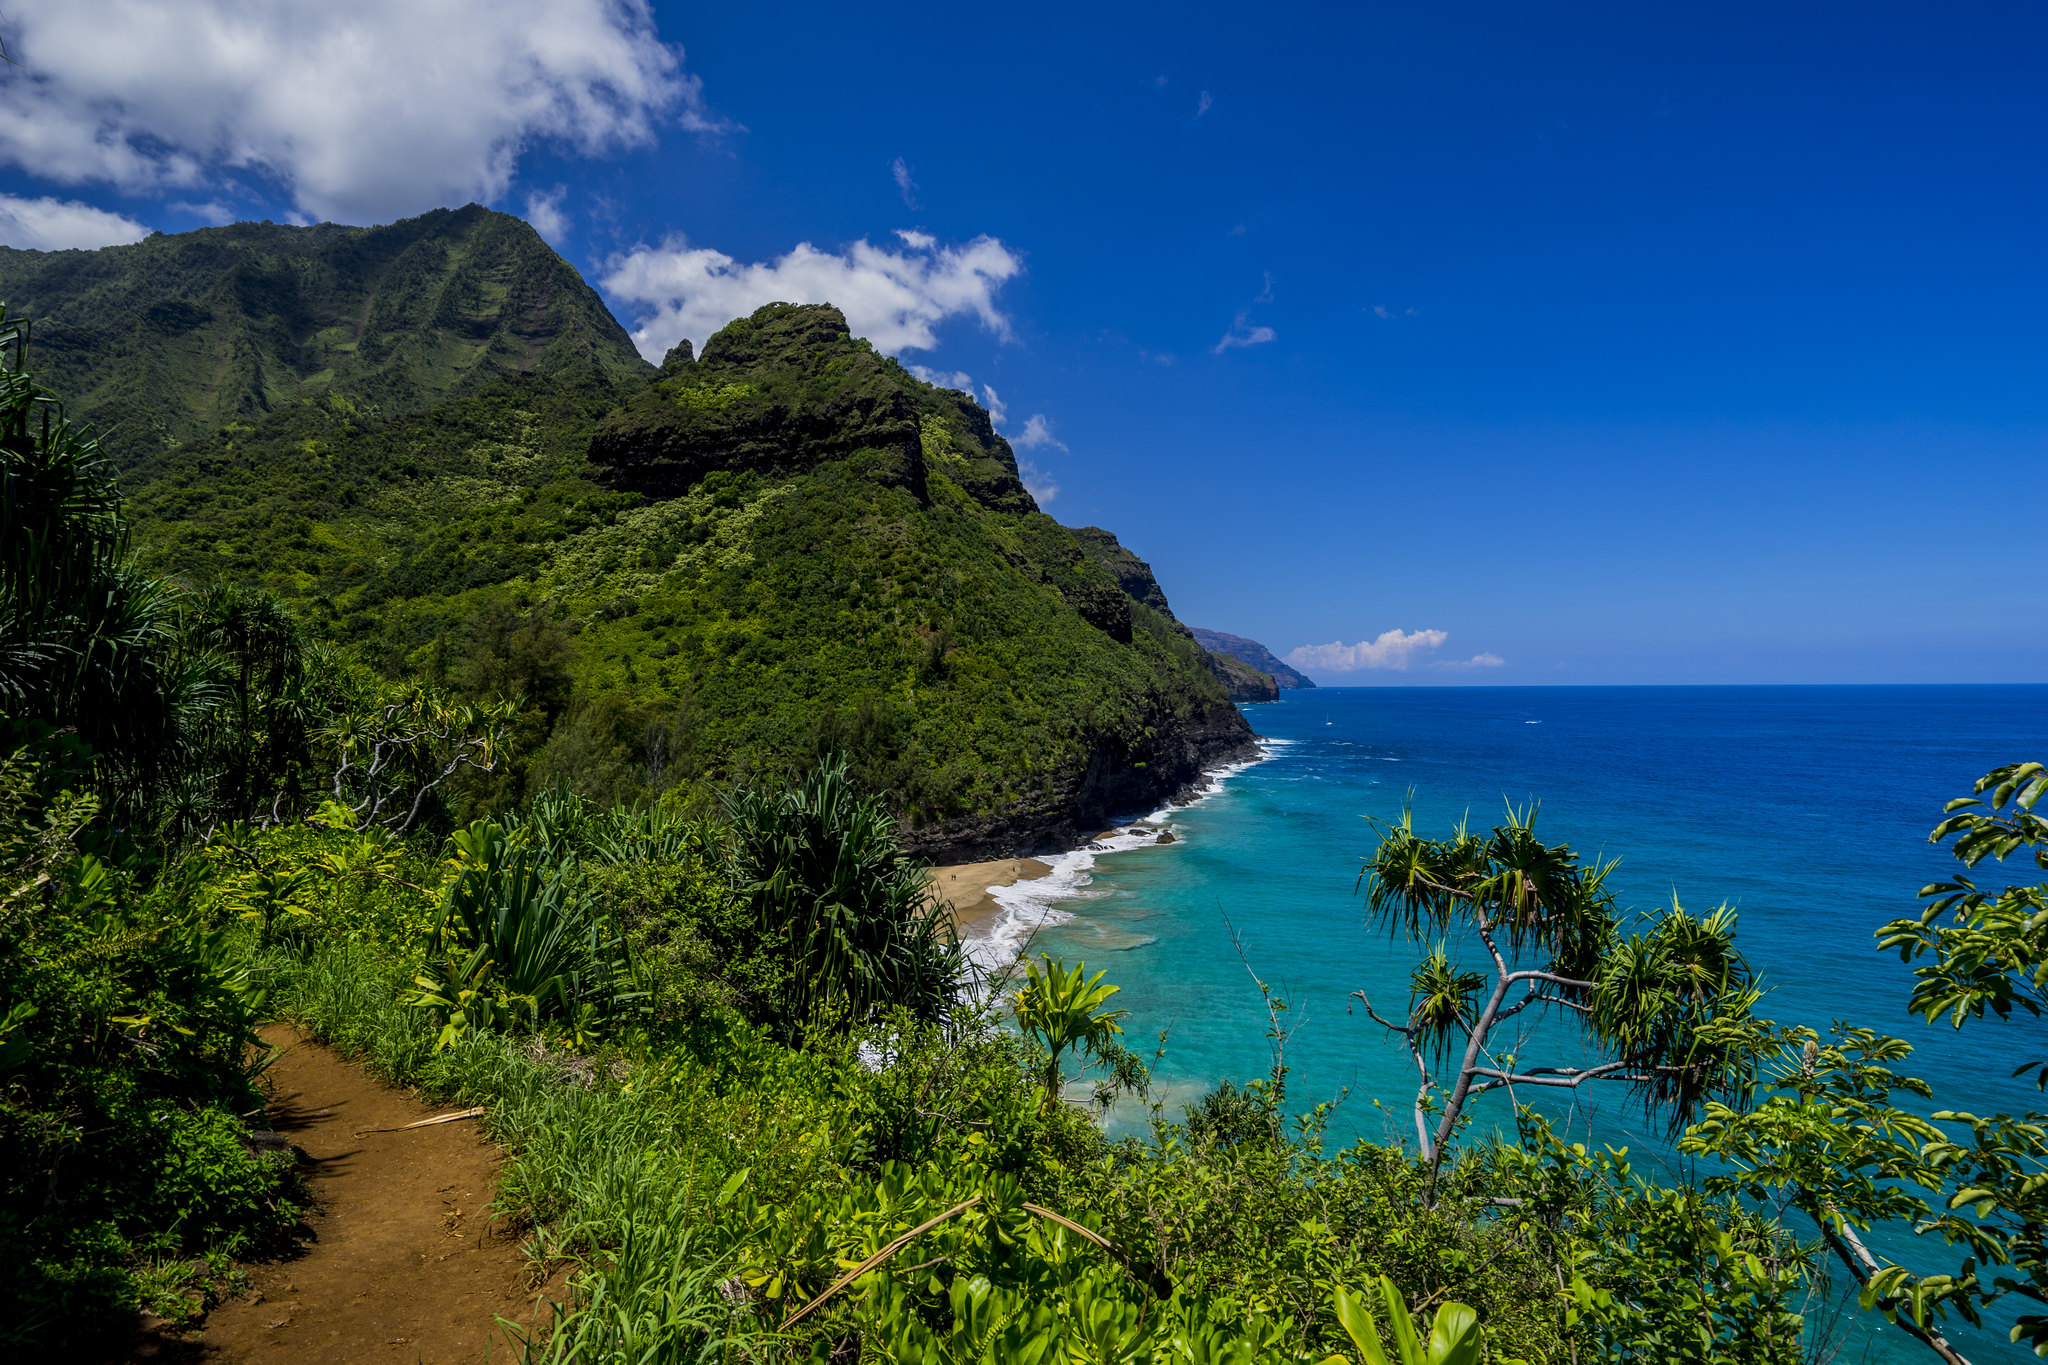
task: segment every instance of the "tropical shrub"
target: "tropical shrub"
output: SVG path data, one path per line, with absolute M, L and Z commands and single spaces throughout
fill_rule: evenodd
M 930 888 L 924 865 L 906 855 L 898 844 L 895 822 L 880 799 L 857 791 L 842 761 L 832 761 L 785 785 L 740 789 L 727 799 L 727 853 L 734 892 L 746 918 L 726 931 L 718 947 L 734 958 L 769 958 L 756 973 L 745 1009 L 793 1039 L 831 1010 L 859 1024 L 888 1006 L 900 1006 L 921 1019 L 938 1019 L 951 1005 L 963 984 L 964 967 L 953 925 Z
M 0 757 L 0 865 L 7 873 L 0 913 L 0 1249 L 12 1271 L 0 1284 L 0 1343 L 16 1349 L 87 1348 L 120 1325 L 121 1314 L 156 1298 L 153 1262 L 247 1254 L 278 1242 L 296 1221 L 294 1170 L 290 1157 L 254 1154 L 242 1114 L 261 1109 L 252 1027 L 264 1000 L 260 982 L 238 964 L 234 928 L 209 925 L 193 904 L 198 864 L 184 863 L 150 884 L 133 865 L 106 862 L 78 846 L 97 808 L 96 798 L 65 792 L 46 802 L 38 792 L 42 764 L 19 752 Z

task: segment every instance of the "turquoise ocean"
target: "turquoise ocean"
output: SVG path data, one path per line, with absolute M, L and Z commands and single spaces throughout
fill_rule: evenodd
M 1128 1010 L 1127 1042 L 1147 1052 L 1167 1033 L 1154 1088 L 1170 1114 L 1220 1081 L 1256 1079 L 1269 1069 L 1268 1020 L 1248 966 L 1287 1000 L 1289 1108 L 1336 1100 L 1330 1139 L 1412 1140 L 1413 1065 L 1395 1039 L 1350 1005 L 1360 989 L 1390 1018 L 1403 1013 L 1416 946 L 1367 931 L 1356 886 L 1360 858 L 1377 842 L 1372 820 L 1393 821 L 1409 804 L 1419 833 L 1444 834 L 1463 818 L 1482 829 L 1500 821 L 1507 803 L 1540 803 L 1539 837 L 1620 862 L 1612 880 L 1624 906 L 1648 913 L 1676 898 L 1691 911 L 1735 905 L 1740 946 L 1771 988 L 1762 1012 L 1783 1022 L 1850 1021 L 1908 1038 L 1917 1049 L 1906 1070 L 1933 1083 L 1939 1106 L 1985 1111 L 2048 1107 L 2031 1083 L 2009 1078 L 2015 1063 L 2048 1045 L 2048 1021 L 1977 1022 L 1960 1032 L 1906 1015 L 1909 968 L 1877 952 L 1873 931 L 1888 919 L 1917 912 L 1916 890 L 1960 866 L 1926 840 L 1945 802 L 2002 762 L 2048 757 L 2048 686 L 1336 688 L 1284 693 L 1280 702 L 1243 708 L 1265 742 L 1263 760 L 1220 774 L 1213 790 L 1195 803 L 1154 813 L 1132 832 L 1055 860 L 1054 876 L 1000 893 L 1005 912 L 994 937 L 969 945 L 986 963 L 1026 950 L 1106 969 Z M 1626 1147 L 1641 1174 L 1674 1177 L 1679 1165 L 1661 1131 L 1610 1090 L 1546 1103 L 1575 1139 Z M 1915 1360 L 1925 1348 L 1868 1323 L 1851 1324 L 1840 1360 Z M 1533 1063 L 1580 1058 L 1568 1029 L 1544 1023 L 1517 1050 Z M 1902 1239 L 1879 1247 L 1923 1271 L 1954 1268 L 1947 1249 Z M 2019 1356 L 2000 1332 L 1957 1330 L 1976 1361 Z M 1506 1099 L 1494 1095 L 1477 1104 L 1479 1125 L 1513 1129 Z M 1980 869 L 1980 885 L 2025 879 L 2029 867 Z M 1141 1131 L 1145 1115 L 1126 1101 L 1111 1128 Z M 1451 942 L 1454 959 L 1480 967 L 1477 945 Z

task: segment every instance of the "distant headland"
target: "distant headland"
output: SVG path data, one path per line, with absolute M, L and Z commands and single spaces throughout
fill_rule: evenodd
M 1219 675 L 1231 691 L 1234 701 L 1275 701 L 1280 689 L 1311 689 L 1317 687 L 1313 681 L 1284 663 L 1262 644 L 1246 637 L 1195 627 L 1191 631 L 1198 644 L 1208 653 L 1242 666 L 1242 670 L 1231 670 L 1228 663 L 1221 664 Z M 1262 695 L 1238 695 L 1262 690 L 1248 677 L 1241 676 L 1250 673 L 1267 674 L 1269 691 Z

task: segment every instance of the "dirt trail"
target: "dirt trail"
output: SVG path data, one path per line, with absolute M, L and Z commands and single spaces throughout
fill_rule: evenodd
M 308 1365 L 317 1361 L 436 1365 L 515 1358 L 495 1324 L 495 1316 L 528 1322 L 533 1300 L 517 1240 L 492 1227 L 487 1207 L 495 1189 L 500 1154 L 479 1139 L 476 1122 L 470 1119 L 409 1131 L 356 1134 L 360 1130 L 392 1128 L 447 1111 L 425 1107 L 284 1024 L 263 1028 L 264 1041 L 289 1048 L 271 1069 L 270 1125 L 300 1149 L 314 1205 L 306 1220 L 314 1235 L 296 1256 L 249 1267 L 253 1293 L 215 1308 L 196 1341 L 165 1341 L 133 1358 L 217 1362 L 221 1365 Z

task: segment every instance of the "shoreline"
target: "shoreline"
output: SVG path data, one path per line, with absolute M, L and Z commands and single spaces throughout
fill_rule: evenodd
M 1001 908 L 991 892 L 1025 881 L 1035 881 L 1053 873 L 1053 865 L 1038 857 L 1023 857 L 931 867 L 930 878 L 933 891 L 950 904 L 956 929 L 964 940 L 978 936 L 986 936 Z
M 1009 967 L 1022 953 L 1038 930 L 1069 921 L 1073 916 L 1055 902 L 1086 896 L 1098 855 L 1178 843 L 1182 838 L 1170 819 L 1175 812 L 1194 806 L 1222 792 L 1227 780 L 1276 755 L 1281 744 L 1260 737 L 1254 757 L 1205 770 L 1201 786 L 1185 790 L 1146 815 L 1118 819 L 1094 837 L 1063 853 L 936 866 L 931 873 L 932 890 L 953 903 L 955 927 L 969 959 L 984 974 L 994 975 Z

